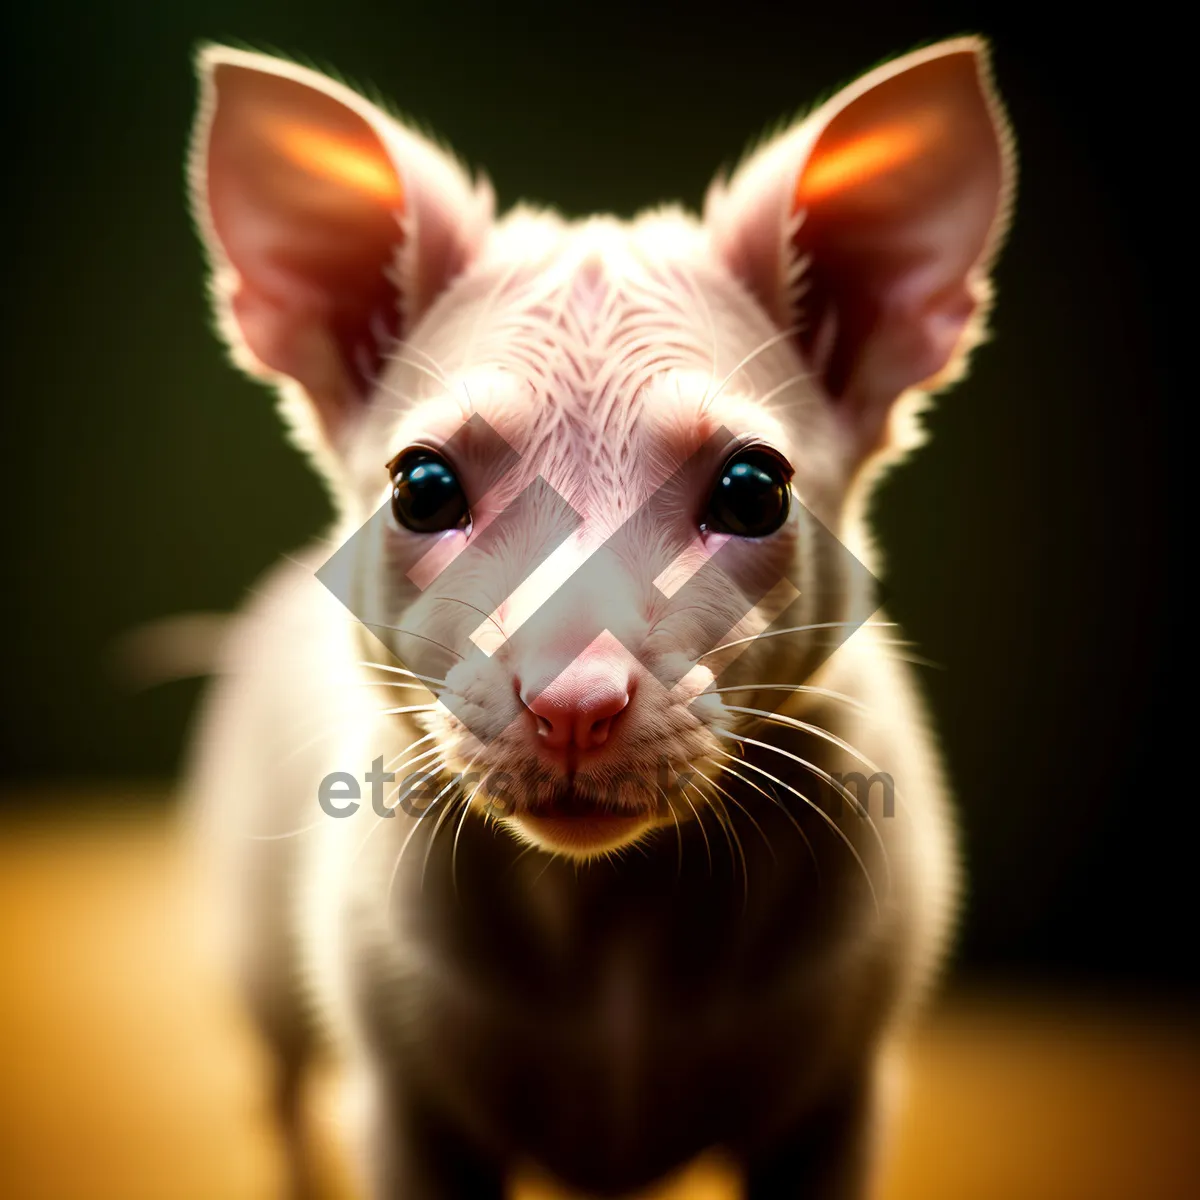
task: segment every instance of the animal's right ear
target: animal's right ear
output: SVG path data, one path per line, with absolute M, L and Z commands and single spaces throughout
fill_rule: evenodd
M 320 74 L 279 59 L 216 46 L 204 48 L 197 62 L 203 96 L 193 135 L 190 178 L 194 213 L 209 250 L 218 317 L 239 364 L 254 374 L 293 381 L 307 394 L 317 420 L 319 440 L 334 449 L 369 399 L 391 345 L 407 335 L 448 283 L 470 263 L 491 224 L 494 196 L 485 180 L 475 184 L 451 157 L 348 88 Z
M 760 148 L 729 180 L 717 179 L 707 196 L 706 219 L 715 251 L 782 329 L 795 329 L 799 348 L 831 402 L 857 456 L 865 457 L 889 441 L 894 402 L 909 389 L 933 390 L 961 374 L 969 352 L 980 339 L 991 292 L 988 274 L 1007 225 L 1015 178 L 1012 138 L 991 81 L 987 46 L 978 38 L 959 38 L 927 47 L 876 69 L 838 93 L 808 117 Z

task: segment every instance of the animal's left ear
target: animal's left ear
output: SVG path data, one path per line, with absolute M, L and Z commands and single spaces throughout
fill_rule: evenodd
M 942 385 L 964 367 L 966 354 L 980 336 L 989 292 L 987 272 L 1007 224 L 1015 171 L 1006 120 L 991 87 L 985 43 L 968 37 L 940 43 L 879 68 L 847 87 L 805 120 L 764 146 L 728 181 L 715 181 L 706 200 L 705 217 L 716 251 L 782 328 L 795 327 L 802 352 L 840 411 L 862 455 L 885 442 L 891 403 L 909 387 Z

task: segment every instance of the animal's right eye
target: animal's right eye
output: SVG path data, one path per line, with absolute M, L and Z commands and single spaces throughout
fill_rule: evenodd
M 426 447 L 416 446 L 403 452 L 389 464 L 392 486 L 391 506 L 396 520 L 405 528 L 418 533 L 431 533 L 466 527 L 470 522 L 470 512 L 465 493 L 452 466 L 440 454 Z

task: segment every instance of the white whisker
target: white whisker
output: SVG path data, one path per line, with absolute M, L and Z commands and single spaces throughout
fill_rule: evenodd
M 755 716 L 762 720 L 801 731 L 816 737 L 852 756 L 872 773 L 880 774 L 880 768 L 848 742 L 822 727 L 781 714 L 754 708 L 738 706 L 727 706 L 728 711 Z
M 744 905 L 748 903 L 748 874 L 745 857 L 739 840 L 736 845 L 728 821 L 728 817 L 717 804 L 715 796 L 706 796 L 704 792 L 689 780 L 681 780 L 684 787 L 692 788 L 701 801 L 717 818 L 719 826 L 727 842 L 735 875 L 739 855 L 741 860 L 743 883 Z M 707 777 L 702 775 L 708 782 Z
M 395 859 L 385 894 L 385 907 L 390 917 L 391 909 L 391 900 L 400 867 L 404 856 L 421 822 L 432 808 L 453 784 L 453 779 L 423 811 L 420 815 L 410 816 L 411 827 Z M 426 778 L 444 769 L 447 765 L 447 759 L 441 758 L 430 771 Z
M 853 696 L 830 689 L 813 685 L 791 684 L 750 684 L 707 689 L 702 695 L 720 695 L 750 691 L 783 691 L 791 693 L 808 694 L 838 700 L 861 712 L 867 712 L 867 706 Z
M 714 867 L 710 842 L 700 814 L 695 807 L 687 797 L 683 794 L 682 798 L 692 812 L 695 818 L 705 844 L 710 877 L 712 875 Z
M 377 711 L 376 715 L 382 716 L 399 715 L 421 712 L 431 712 L 436 710 L 440 706 L 436 703 L 430 704 L 402 706 L 382 709 Z
M 715 780 L 709 777 L 697 768 L 697 773 L 739 809 L 740 809 L 759 834 L 771 855 L 773 860 L 778 861 L 776 853 L 769 839 L 761 827 L 747 808 Z
M 766 408 L 769 402 L 797 383 L 810 380 L 814 377 L 810 370 L 805 370 L 789 377 L 779 384 L 772 388 L 757 400 L 757 404 L 762 408 Z
M 729 765 L 729 762 L 720 762 L 711 758 L 705 759 L 719 770 L 731 775 L 761 794 L 771 803 L 779 809 L 796 830 L 805 845 L 819 880 L 820 868 L 816 854 L 811 842 L 802 826 L 793 814 L 778 796 L 773 795 Z M 718 747 L 718 752 L 731 762 L 740 761 Z M 800 797 L 808 801 L 807 797 Z
M 368 660 L 357 662 L 355 665 L 397 674 L 421 681 L 445 686 L 446 680 L 442 678 L 418 674 L 408 669 L 380 663 Z
M 802 800 L 809 809 L 817 814 L 838 837 L 850 852 L 862 873 L 873 900 L 876 911 L 880 911 L 878 899 L 870 874 L 859 852 L 841 828 L 821 807 L 783 780 L 743 757 L 738 761 L 751 770 L 775 783 Z M 740 743 L 747 743 L 771 750 L 778 749 L 765 743 L 756 742 L 752 739 L 744 739 L 737 735 L 715 731 L 721 736 L 727 736 Z M 779 751 L 789 757 L 796 757 L 783 752 Z
M 425 365 L 409 357 L 401 351 L 397 351 L 384 357 L 386 362 L 390 363 L 395 362 L 403 364 L 423 374 L 436 383 L 447 392 L 451 390 L 450 382 L 440 370 L 440 368 L 436 371 Z M 397 398 L 411 401 L 412 397 L 407 397 L 395 392 L 386 386 L 383 390 Z
M 842 622 L 826 622 L 787 628 L 778 630 L 767 630 L 761 633 L 734 640 L 715 647 L 697 656 L 697 662 L 720 651 L 748 643 L 788 634 L 836 628 L 894 627 L 894 622 L 862 622 L 844 621 Z
M 489 776 L 485 775 L 466 799 L 462 807 L 462 813 L 457 826 L 452 845 L 451 868 L 452 885 L 456 895 L 458 894 L 457 875 L 457 854 L 461 833 L 473 801 L 486 782 Z
M 793 337 L 801 331 L 797 325 L 775 333 L 746 355 L 724 377 L 714 393 L 705 395 L 701 405 L 702 412 L 707 412 L 712 404 L 731 380 L 752 361 L 760 355 L 776 345 Z
M 678 849 L 677 860 L 677 881 L 682 876 L 683 860 L 683 839 L 681 826 L 677 815 L 667 793 L 656 783 L 655 788 L 660 797 L 665 801 L 669 812 L 672 818 L 676 832 Z

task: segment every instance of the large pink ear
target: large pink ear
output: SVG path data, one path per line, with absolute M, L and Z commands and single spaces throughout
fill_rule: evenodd
M 193 204 L 214 265 L 214 290 L 221 322 L 240 363 L 252 372 L 296 381 L 310 398 L 327 441 L 333 445 L 369 395 L 392 343 L 408 333 L 454 276 L 468 266 L 490 226 L 494 201 L 486 180 L 474 185 L 455 161 L 354 92 L 320 74 L 271 57 L 208 46 L 198 60 L 204 97 L 194 135 L 191 169 Z
M 1011 143 L 1002 110 L 991 88 L 985 45 L 976 38 L 943 42 L 882 66 L 842 91 L 807 118 L 763 147 L 727 181 L 716 180 L 707 197 L 705 216 L 716 251 L 782 328 L 795 328 L 803 353 L 845 420 L 862 455 L 885 440 L 891 403 L 906 389 L 941 384 L 964 365 L 966 353 L 981 334 L 983 311 L 989 298 L 987 272 L 1007 223 L 1015 175 Z

